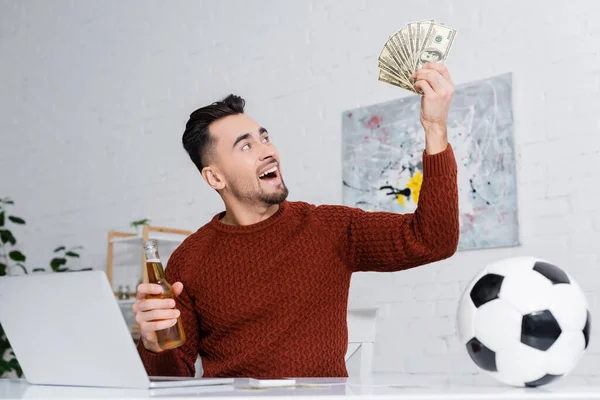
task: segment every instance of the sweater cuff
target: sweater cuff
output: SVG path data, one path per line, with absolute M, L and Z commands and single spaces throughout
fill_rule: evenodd
M 431 155 L 427 154 L 426 151 L 423 151 L 423 177 L 438 176 L 456 172 L 457 170 L 457 165 L 452 147 L 449 143 L 447 148 L 441 152 Z

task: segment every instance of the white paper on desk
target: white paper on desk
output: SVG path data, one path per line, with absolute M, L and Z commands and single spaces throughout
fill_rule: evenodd
M 281 378 L 283 379 L 263 379 L 249 378 L 249 386 L 252 388 L 267 388 L 286 387 L 295 386 L 296 384 L 295 379 Z

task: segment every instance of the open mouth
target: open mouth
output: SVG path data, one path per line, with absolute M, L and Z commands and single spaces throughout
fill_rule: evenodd
M 266 170 L 258 176 L 260 180 L 267 181 L 272 181 L 278 178 L 279 175 L 277 166 L 274 166 L 267 170 Z

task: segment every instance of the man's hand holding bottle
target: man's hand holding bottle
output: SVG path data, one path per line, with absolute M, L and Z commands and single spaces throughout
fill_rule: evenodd
M 167 329 L 175 325 L 180 315 L 180 311 L 175 308 L 175 300 L 170 298 L 160 298 L 163 291 L 160 285 L 151 283 L 141 283 L 137 289 L 137 301 L 133 304 L 132 309 L 136 315 L 136 322 L 140 325 L 141 339 L 145 348 L 150 351 L 157 353 L 161 352 L 156 332 Z M 177 282 L 172 285 L 173 293 L 177 296 L 183 291 L 183 285 L 181 282 Z

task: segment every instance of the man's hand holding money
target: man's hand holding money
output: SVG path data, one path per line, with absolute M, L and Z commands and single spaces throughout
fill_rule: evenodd
M 418 91 L 423 93 L 421 100 L 421 108 L 420 119 L 425 131 L 426 139 L 426 150 L 427 154 L 433 154 L 438 153 L 446 149 L 448 144 L 447 137 L 447 119 L 455 87 L 446 66 L 435 62 L 432 62 L 425 65 L 411 76 L 415 87 Z
M 454 90 L 454 85 L 445 64 L 457 34 L 456 30 L 432 19 L 413 22 L 400 29 L 388 38 L 378 58 L 378 65 L 380 69 L 378 79 L 383 82 L 408 90 L 422 96 L 420 119 L 426 133 L 426 153 L 431 154 L 439 153 L 448 147 L 446 122 Z

